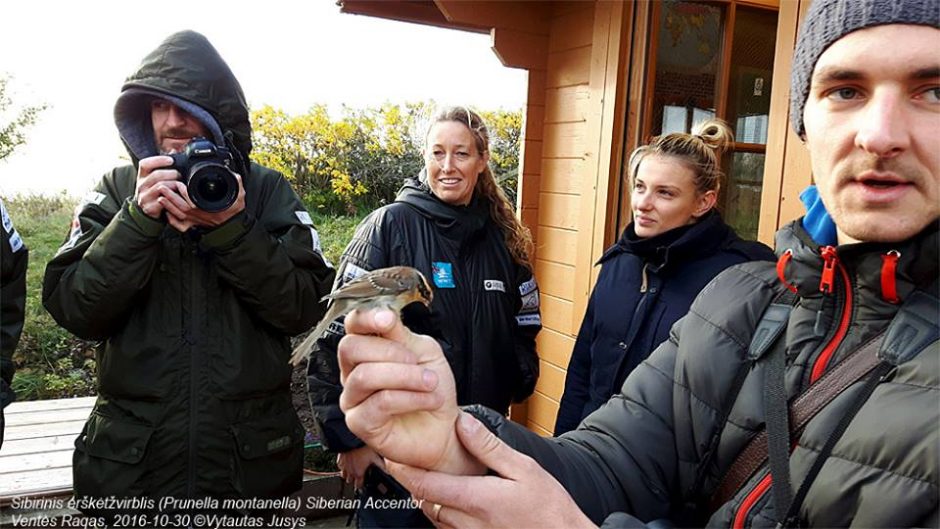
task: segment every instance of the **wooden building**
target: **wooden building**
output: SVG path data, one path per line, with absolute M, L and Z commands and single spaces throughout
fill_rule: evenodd
M 542 376 L 526 407 L 513 409 L 512 417 L 545 436 L 552 432 L 570 355 L 598 269 L 593 264 L 630 221 L 629 190 L 623 179 L 626 159 L 634 148 L 661 132 L 688 131 L 692 123 L 712 115 L 730 122 L 737 140 L 733 151 L 722 161 L 728 178 L 722 185 L 720 205 L 724 217 L 744 237 L 756 238 L 772 246 L 773 233 L 781 225 L 803 213 L 797 195 L 810 181 L 809 159 L 800 141 L 789 127 L 788 102 L 790 63 L 800 20 L 811 0 L 638 0 L 608 1 L 340 0 L 343 12 L 491 34 L 491 47 L 505 66 L 528 71 L 519 197 L 522 218 L 536 240 L 535 271 L 540 286 L 544 327 L 538 340 Z

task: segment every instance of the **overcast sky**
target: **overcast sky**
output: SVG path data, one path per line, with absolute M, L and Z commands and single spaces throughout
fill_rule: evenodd
M 125 154 L 113 124 L 112 108 L 124 78 L 135 69 L 141 59 L 173 31 L 190 28 L 207 35 L 239 79 L 253 109 L 267 104 L 300 114 L 316 103 L 359 107 L 433 99 L 441 103 L 463 104 L 485 109 L 518 109 L 525 103 L 525 72 L 503 67 L 490 48 L 489 36 L 340 13 L 333 0 L 267 0 L 263 2 L 223 2 L 171 0 L 156 2 L 5 0 L 0 21 L 0 73 L 12 74 L 12 95 L 17 104 L 48 104 L 39 121 L 29 132 L 29 142 L 0 164 L 0 194 L 69 192 L 81 196 Z

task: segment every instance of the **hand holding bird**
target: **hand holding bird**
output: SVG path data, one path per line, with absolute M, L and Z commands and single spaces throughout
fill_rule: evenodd
M 356 309 L 388 308 L 399 313 L 406 306 L 414 302 L 420 302 L 429 307 L 433 297 L 431 289 L 424 275 L 415 268 L 404 266 L 397 266 L 375 270 L 355 278 L 322 299 L 330 301 L 328 310 L 317 326 L 293 352 L 289 363 L 295 366 L 310 355 L 314 345 L 333 321 Z

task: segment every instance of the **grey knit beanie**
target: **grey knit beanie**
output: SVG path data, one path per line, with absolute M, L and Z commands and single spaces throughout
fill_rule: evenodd
M 905 24 L 924 25 L 940 28 L 940 0 L 813 0 L 800 31 L 792 63 L 790 95 L 790 121 L 795 131 L 802 136 L 804 132 L 803 121 L 803 111 L 809 92 L 811 79 L 815 65 L 821 55 L 831 44 L 851 32 L 873 26 L 891 24 Z

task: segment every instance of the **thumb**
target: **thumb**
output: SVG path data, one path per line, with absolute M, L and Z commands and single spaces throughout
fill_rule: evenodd
M 457 431 L 460 442 L 469 453 L 487 467 L 506 479 L 518 480 L 524 477 L 529 458 L 508 446 L 491 432 L 476 418 L 465 412 L 461 412 L 458 418 Z
M 372 312 L 372 317 L 376 331 L 387 338 L 407 345 L 408 340 L 410 337 L 410 331 L 402 322 L 398 311 L 386 308 L 382 309 L 377 309 Z
M 346 334 L 370 335 L 378 335 L 402 343 L 406 343 L 410 332 L 402 323 L 397 312 L 384 308 L 355 308 L 346 314 L 344 321 Z

